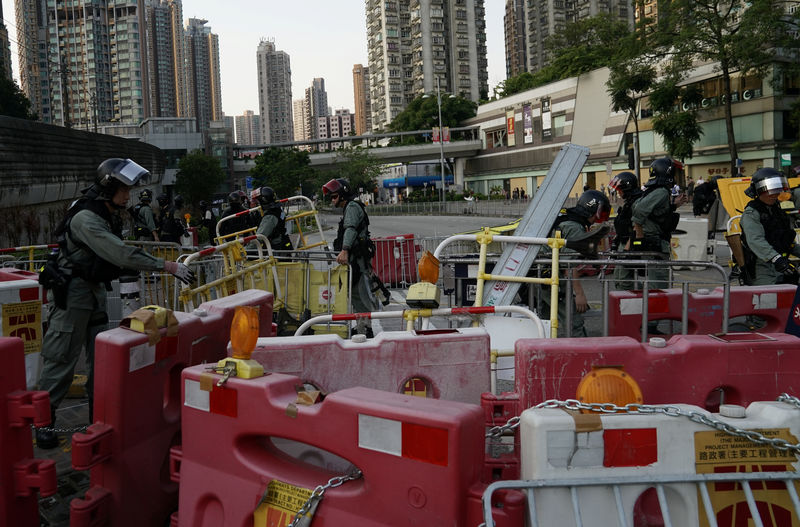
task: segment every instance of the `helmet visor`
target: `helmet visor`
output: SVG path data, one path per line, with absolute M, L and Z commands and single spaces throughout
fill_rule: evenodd
M 769 195 L 777 195 L 787 191 L 789 188 L 787 179 L 782 176 L 778 177 L 771 177 L 763 179 L 756 184 L 756 190 L 758 194 L 765 192 L 769 193 Z
M 598 206 L 596 213 L 594 215 L 594 223 L 602 223 L 608 221 L 610 214 L 610 206 L 606 205 L 607 204 L 600 202 Z
M 149 171 L 136 163 L 130 159 L 126 159 L 124 163 L 122 163 L 112 172 L 111 176 L 128 186 L 133 186 L 142 181 L 147 181 L 150 175 Z

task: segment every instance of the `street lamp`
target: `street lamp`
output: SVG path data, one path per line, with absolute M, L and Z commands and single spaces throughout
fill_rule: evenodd
M 437 90 L 437 100 L 438 116 L 439 132 L 440 154 L 440 174 L 441 178 L 440 201 L 444 204 L 445 180 L 444 163 L 443 140 L 444 138 L 442 122 L 442 112 L 440 82 L 438 75 L 436 78 Z M 448 98 L 455 99 L 454 95 L 450 94 Z M 427 97 L 428 95 L 423 96 Z

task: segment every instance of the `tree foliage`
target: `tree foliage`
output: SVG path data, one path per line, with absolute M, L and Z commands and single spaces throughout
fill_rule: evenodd
M 309 196 L 318 190 L 317 185 L 318 181 L 314 170 L 310 165 L 309 152 L 285 148 L 269 147 L 255 158 L 255 165 L 250 171 L 253 178 L 255 187 L 268 186 L 272 188 L 278 197 L 288 197 L 302 193 Z
M 699 61 L 714 63 L 717 70 L 721 75 L 723 102 L 732 173 L 736 173 L 736 161 L 738 153 L 735 137 L 731 107 L 733 89 L 731 80 L 734 72 L 741 76 L 751 75 L 761 79 L 767 78 L 770 71 L 777 63 L 789 68 L 796 67 L 800 39 L 796 36 L 798 28 L 798 12 L 792 16 L 786 15 L 786 4 L 781 0 L 729 0 L 722 3 L 717 0 L 675 0 L 670 2 L 668 16 L 659 18 L 662 25 L 659 29 L 671 38 L 661 44 L 664 48 L 668 45 L 675 58 L 684 62 Z M 780 72 L 774 79 L 781 80 Z
M 505 97 L 556 81 L 585 73 L 601 67 L 610 65 L 621 48 L 620 42 L 630 34 L 626 24 L 605 14 L 602 14 L 565 25 L 564 31 L 549 37 L 545 43 L 545 47 L 552 59 L 549 65 L 535 73 L 525 72 L 501 82 L 496 91 L 497 95 Z
M 388 128 L 392 132 L 427 130 L 440 125 L 436 93 L 427 95 L 420 96 L 411 101 L 407 107 L 393 119 Z M 460 96 L 452 96 L 442 93 L 441 100 L 442 126 L 449 127 L 456 127 L 463 121 L 475 116 L 477 111 L 477 103 Z M 416 137 L 408 137 L 400 141 L 395 141 L 395 143 L 401 142 L 405 144 L 420 142 L 424 140 Z
M 346 148 L 338 151 L 335 159 L 337 176 L 347 179 L 353 189 L 363 188 L 367 192 L 372 192 L 375 188 L 377 179 L 382 170 L 382 162 L 368 151 L 361 148 Z
M 225 181 L 225 175 L 217 158 L 205 154 L 199 150 L 195 150 L 184 157 L 179 161 L 175 187 L 176 192 L 182 196 L 187 204 L 196 204 L 201 200 L 210 201 L 214 194 L 218 192 L 219 188 Z
M 0 64 L 0 115 L 4 115 L 23 119 L 34 120 L 38 118 L 36 114 L 31 111 L 31 103 L 18 86 L 15 81 L 5 76 L 4 68 Z
M 693 157 L 693 145 L 703 136 L 703 131 L 697 116 L 703 96 L 701 89 L 697 84 L 685 87 L 681 87 L 671 80 L 667 79 L 656 86 L 650 95 L 650 103 L 655 115 L 652 120 L 653 130 L 662 136 L 665 147 L 670 156 L 682 160 Z

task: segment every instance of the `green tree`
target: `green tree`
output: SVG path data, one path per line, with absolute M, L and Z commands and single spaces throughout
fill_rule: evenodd
M 187 204 L 196 204 L 201 200 L 209 200 L 225 181 L 225 174 L 221 167 L 218 159 L 212 156 L 208 156 L 199 150 L 195 150 L 184 157 L 179 161 L 175 187 L 176 192 L 182 195 Z
M 642 96 L 652 88 L 656 75 L 655 70 L 650 63 L 632 59 L 617 62 L 610 69 L 609 79 L 607 83 L 607 90 L 611 98 L 613 110 L 625 112 L 634 125 L 634 146 L 635 172 L 641 182 L 639 162 L 640 157 L 639 144 L 639 103 Z
M 404 111 L 397 115 L 389 125 L 388 129 L 392 132 L 427 130 L 440 125 L 436 93 L 417 97 L 411 101 Z M 460 96 L 452 97 L 443 93 L 441 99 L 442 126 L 449 127 L 458 127 L 461 122 L 475 116 L 477 111 L 477 103 Z M 407 144 L 423 142 L 422 138 L 408 136 L 402 140 L 394 141 L 395 144 L 400 143 Z
M 659 83 L 650 94 L 649 100 L 654 113 L 652 121 L 653 130 L 662 136 L 666 150 L 674 158 L 684 160 L 693 156 L 693 146 L 703 135 L 702 127 L 698 121 L 698 109 L 703 98 L 703 93 L 699 86 L 695 84 L 680 88 L 674 78 L 668 78 Z
M 20 89 L 14 80 L 8 79 L 5 75 L 4 68 L 0 65 L 0 115 L 3 115 L 25 119 L 34 120 L 38 119 L 37 115 L 31 111 L 31 104 L 29 100 Z
M 670 33 L 669 49 L 682 61 L 698 60 L 713 63 L 721 75 L 724 112 L 732 173 L 736 173 L 736 160 L 738 156 L 731 109 L 732 75 L 737 72 L 741 76 L 751 75 L 765 80 L 776 64 L 791 66 L 795 64 L 800 40 L 796 37 L 798 16 L 797 12 L 791 17 L 786 15 L 785 2 L 781 0 L 728 0 L 724 3 L 717 0 L 675 0 L 670 2 L 668 16 L 662 18 L 659 12 L 660 30 Z M 775 80 L 781 80 L 780 65 Z
M 366 149 L 358 148 L 345 148 L 338 151 L 335 159 L 337 176 L 347 179 L 353 189 L 363 188 L 365 191 L 370 192 L 374 191 L 378 177 L 382 170 L 383 163 Z
M 318 190 L 318 178 L 310 164 L 309 152 L 294 149 L 273 147 L 269 147 L 255 158 L 255 165 L 250 171 L 256 187 L 265 186 L 271 187 L 279 198 L 294 196 L 301 192 L 305 195 L 311 195 Z

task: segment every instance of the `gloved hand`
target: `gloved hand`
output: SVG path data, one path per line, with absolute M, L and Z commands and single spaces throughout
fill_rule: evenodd
M 194 272 L 187 266 L 181 263 L 169 261 L 165 261 L 164 270 L 177 278 L 187 285 L 193 283 L 196 279 Z
M 776 271 L 785 275 L 790 275 L 798 273 L 795 266 L 790 262 L 788 258 L 779 254 L 772 258 L 771 262 L 776 270 Z

